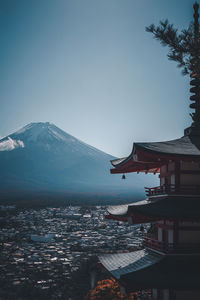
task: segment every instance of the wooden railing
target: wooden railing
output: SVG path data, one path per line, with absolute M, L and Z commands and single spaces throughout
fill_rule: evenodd
M 167 253 L 200 253 L 200 243 L 171 243 L 161 242 L 157 240 L 149 238 L 145 237 L 147 238 L 144 238 L 144 246 L 159 251 Z
M 152 196 L 166 194 L 181 194 L 200 195 L 200 185 L 179 185 L 181 186 L 173 185 L 161 185 L 163 186 L 153 187 L 145 187 L 145 191 L 147 196 Z

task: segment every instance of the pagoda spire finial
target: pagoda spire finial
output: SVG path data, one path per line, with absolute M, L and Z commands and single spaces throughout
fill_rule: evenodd
M 190 83 L 193 86 L 190 90 L 190 92 L 195 94 L 190 97 L 190 100 L 194 103 L 190 104 L 190 108 L 195 109 L 195 112 L 191 114 L 192 120 L 193 118 L 193 122 L 192 126 L 197 127 L 195 126 L 200 126 L 200 48 L 200 44 L 199 23 L 199 15 L 198 11 L 199 9 L 199 5 L 196 1 L 193 6 L 194 10 L 194 31 L 193 46 L 193 50 L 191 54 L 191 61 L 190 76 L 192 79 Z

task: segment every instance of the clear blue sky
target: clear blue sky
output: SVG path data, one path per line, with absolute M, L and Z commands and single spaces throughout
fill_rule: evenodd
M 167 18 L 179 28 L 186 28 L 192 19 L 193 11 L 192 5 L 194 1 L 186 0 L 44 0 L 0 0 L 0 136 L 5 136 L 30 122 L 47 121 L 51 122 L 72 135 L 108 153 L 118 156 L 124 156 L 130 153 L 133 141 L 157 141 L 176 138 L 182 136 L 184 128 L 190 125 L 191 121 L 189 114 L 189 78 L 181 75 L 174 62 L 168 61 L 166 56 L 167 50 L 154 40 L 150 33 L 145 32 L 145 26 L 155 23 Z

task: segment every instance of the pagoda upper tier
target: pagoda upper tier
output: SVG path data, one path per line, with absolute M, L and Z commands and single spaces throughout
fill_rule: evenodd
M 196 135 L 187 129 L 186 132 L 189 131 L 189 133 L 178 139 L 167 141 L 162 142 L 138 143 L 133 143 L 133 148 L 131 153 L 128 157 L 112 160 L 111 162 L 115 169 L 111 169 L 111 173 L 119 173 L 140 172 L 153 173 L 155 174 L 160 172 L 160 167 L 166 163 L 170 161 L 193 161 L 200 162 L 200 137 L 199 130 Z

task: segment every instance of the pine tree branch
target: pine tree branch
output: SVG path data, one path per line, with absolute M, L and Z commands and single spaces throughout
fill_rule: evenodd
M 174 28 L 174 24 L 169 24 L 169 21 L 167 19 L 163 21 L 160 21 L 159 26 L 152 24 L 150 26 L 146 27 L 146 31 L 152 33 L 155 39 L 160 41 L 161 45 L 169 47 L 168 59 L 177 62 L 178 67 L 183 69 L 182 72 L 183 75 L 187 75 L 191 69 L 191 65 L 190 60 L 195 54 L 200 56 L 200 47 L 196 44 L 194 40 L 193 26 L 191 23 L 187 30 L 183 30 L 178 34 L 178 29 Z

